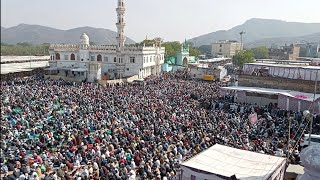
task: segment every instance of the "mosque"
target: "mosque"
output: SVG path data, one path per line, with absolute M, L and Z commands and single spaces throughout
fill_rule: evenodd
M 148 76 L 160 74 L 161 72 L 164 61 L 165 48 L 161 46 L 161 38 L 157 39 L 156 43 L 149 47 L 145 46 L 129 46 L 125 45 L 126 38 L 124 32 L 125 24 L 124 20 L 125 12 L 125 5 L 124 0 L 118 0 L 118 7 L 116 8 L 117 16 L 117 24 L 116 22 L 118 36 L 117 37 L 117 45 L 89 45 L 89 38 L 87 34 L 83 33 L 80 38 L 80 43 L 75 45 L 53 44 L 49 46 L 50 59 L 49 63 L 51 67 L 47 69 L 47 77 L 55 79 L 62 79 L 74 81 L 79 81 L 94 82 L 102 79 L 107 80 L 123 79 L 135 77 L 137 79 L 142 79 Z

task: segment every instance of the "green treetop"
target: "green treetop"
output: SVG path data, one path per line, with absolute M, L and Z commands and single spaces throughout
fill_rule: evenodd
M 252 52 L 248 51 L 240 51 L 242 52 L 239 52 L 235 55 L 234 55 L 232 59 L 235 65 L 240 67 L 241 69 L 245 63 L 253 63 L 254 61 L 254 54 Z

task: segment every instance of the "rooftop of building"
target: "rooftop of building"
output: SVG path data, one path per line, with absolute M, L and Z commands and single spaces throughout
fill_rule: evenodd
M 241 43 L 235 40 L 220 40 L 213 43 L 214 44 L 224 44 L 237 43 Z
M 212 63 L 224 61 L 229 60 L 231 60 L 231 58 L 211 58 L 213 59 L 209 59 L 199 60 L 199 62 L 204 63 Z
M 54 44 L 50 45 L 49 49 L 53 50 L 54 49 L 65 49 L 76 50 L 80 49 L 80 45 L 76 44 Z M 127 51 L 138 51 L 149 50 L 153 50 L 157 49 L 157 46 L 153 45 L 154 46 L 132 46 L 126 45 L 125 47 L 124 45 L 124 50 Z M 108 50 L 115 51 L 117 50 L 117 46 L 115 45 L 89 45 L 87 49 L 90 50 Z M 165 47 L 161 47 L 161 49 L 165 49 Z
M 21 72 L 32 71 L 33 69 L 40 68 L 48 67 L 49 66 L 49 62 L 47 61 L 41 61 L 37 62 L 31 62 L 17 63 L 1 64 L 1 74 L 5 74 Z
M 258 180 L 266 180 L 279 168 L 285 164 L 285 158 L 281 157 L 274 156 L 243 150 L 230 147 L 218 144 L 208 148 L 208 149 L 181 163 L 181 166 L 192 168 L 209 173 L 219 175 L 225 177 L 230 177 L 234 175 L 236 176 L 236 179 Z
M 272 63 L 272 62 L 277 63 L 281 62 L 296 63 L 308 63 L 312 61 L 311 59 L 296 60 L 285 60 L 271 59 L 256 59 L 256 61 L 264 61 Z
M 1 63 L 18 62 L 16 63 L 21 62 L 29 61 L 40 60 L 49 60 L 50 58 L 50 56 L 1 56 Z
M 264 63 L 247 63 L 244 65 L 254 65 L 259 66 L 274 67 L 281 67 L 292 68 L 296 68 L 309 69 L 320 70 L 320 66 L 312 66 L 297 64 L 280 64 Z
M 210 67 L 209 64 L 199 63 L 191 63 L 193 64 L 189 64 L 190 68 L 194 68 L 207 69 L 215 70 L 219 69 L 220 70 L 224 69 L 224 66 L 222 66 Z
M 232 90 L 239 91 L 254 92 L 262 94 L 279 94 L 307 101 L 312 102 L 313 102 L 314 95 L 315 94 L 302 92 L 289 90 L 280 89 L 262 88 L 258 87 L 254 87 L 236 86 L 231 86 L 229 87 L 221 87 L 221 89 Z M 320 94 L 316 94 L 315 96 L 315 100 L 319 99 L 320 98 Z

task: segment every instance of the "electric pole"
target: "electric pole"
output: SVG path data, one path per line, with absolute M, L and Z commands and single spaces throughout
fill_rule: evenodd
M 241 51 L 243 51 L 243 36 L 245 33 L 245 31 L 242 31 L 238 34 L 240 34 L 241 40 Z

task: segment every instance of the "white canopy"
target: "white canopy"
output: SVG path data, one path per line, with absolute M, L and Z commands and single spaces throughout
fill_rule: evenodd
M 263 88 L 255 87 L 234 86 L 233 86 L 229 86 L 231 87 L 221 87 L 221 89 L 230 90 L 241 91 L 254 92 L 264 94 L 282 94 L 282 95 L 295 98 L 311 102 L 313 102 L 314 94 L 288 90 L 278 89 Z M 316 94 L 315 96 L 315 100 L 319 99 L 320 98 L 320 94 Z
M 221 177 L 230 177 L 235 175 L 237 179 L 254 180 L 262 180 L 269 179 L 270 177 L 274 178 L 279 179 L 283 178 L 285 167 L 286 159 L 281 157 L 272 156 L 234 148 L 233 148 L 217 144 L 207 150 L 184 162 L 181 165 L 183 171 L 182 174 L 183 178 L 190 178 L 190 176 L 196 176 L 196 179 L 206 179 L 210 180 L 215 179 L 223 179 Z

